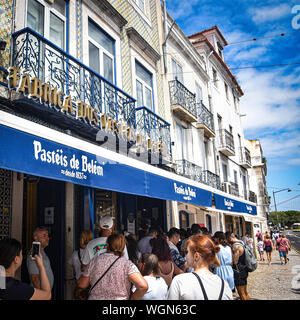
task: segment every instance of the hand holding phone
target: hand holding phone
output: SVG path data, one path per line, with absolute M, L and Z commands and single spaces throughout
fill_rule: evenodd
M 39 242 L 35 242 L 35 240 L 32 244 L 32 251 L 31 255 L 33 260 L 36 260 L 35 255 L 39 255 L 40 253 L 40 249 L 41 243 Z

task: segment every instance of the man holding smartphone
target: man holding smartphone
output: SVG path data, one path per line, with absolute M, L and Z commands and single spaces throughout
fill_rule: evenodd
M 33 234 L 33 238 L 34 242 L 40 242 L 40 253 L 42 256 L 43 261 L 46 272 L 48 278 L 50 283 L 51 289 L 52 290 L 54 282 L 54 277 L 50 262 L 50 261 L 44 250 L 49 244 L 49 235 L 48 230 L 44 227 L 39 227 L 34 230 Z M 41 288 L 41 283 L 40 274 L 38 269 L 31 256 L 32 252 L 30 251 L 27 257 L 27 267 L 29 274 L 31 282 L 34 288 L 39 289 Z

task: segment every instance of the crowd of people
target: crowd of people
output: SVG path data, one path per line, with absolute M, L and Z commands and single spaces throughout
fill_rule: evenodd
M 210 234 L 207 229 L 197 224 L 193 224 L 189 230 L 171 228 L 166 234 L 159 228 L 144 228 L 139 232 L 139 236 L 127 233 L 123 234 L 114 231 L 113 217 L 107 216 L 101 218 L 99 226 L 100 236 L 94 239 L 92 231 L 86 230 L 82 232 L 79 241 L 80 248 L 74 252 L 68 262 L 74 269 L 76 285 L 74 292 L 74 299 L 83 300 L 215 300 L 231 300 L 238 294 L 241 300 L 250 300 L 247 290 L 247 280 L 249 271 L 246 264 L 246 247 L 253 249 L 253 240 L 247 233 L 240 241 L 233 233 L 220 231 Z M 22 264 L 22 254 L 21 245 L 16 239 L 8 239 L 0 241 L 0 265 L 4 266 L 6 273 L 6 290 L 0 290 L 0 299 L 9 299 L 38 300 L 50 299 L 54 280 L 49 259 L 44 250 L 49 243 L 48 231 L 42 227 L 34 230 L 33 239 L 41 243 L 40 253 L 33 257 L 30 251 L 27 257 L 27 266 L 30 277 L 31 284 L 23 283 L 15 279 L 15 274 Z M 266 233 L 264 237 L 259 231 L 257 236 L 257 246 L 262 262 L 266 251 L 267 261 L 271 264 L 273 250 L 276 245 L 279 252 L 282 264 L 288 261 L 289 242 L 284 235 Z
M 286 264 L 289 260 L 288 256 L 291 249 L 291 243 L 289 239 L 287 239 L 284 233 L 280 233 L 277 231 L 271 231 L 270 234 L 267 230 L 263 236 L 259 229 L 256 235 L 257 239 L 257 249 L 260 256 L 260 261 L 265 261 L 264 254 L 266 252 L 266 258 L 269 265 L 273 264 L 272 263 L 272 255 L 275 250 L 279 251 L 280 262 L 281 260 L 281 265 Z

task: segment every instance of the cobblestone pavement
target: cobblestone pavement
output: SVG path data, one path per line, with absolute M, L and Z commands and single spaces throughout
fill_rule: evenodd
M 300 293 L 295 293 L 291 290 L 293 278 L 295 283 L 295 276 L 300 274 L 300 254 L 293 250 L 289 252 L 289 257 L 290 261 L 285 265 L 281 265 L 278 251 L 273 251 L 272 256 L 272 263 L 270 266 L 266 260 L 266 253 L 265 256 L 265 261 L 258 261 L 258 267 L 253 273 L 249 273 L 248 282 L 248 293 L 251 299 L 258 300 L 300 300 Z

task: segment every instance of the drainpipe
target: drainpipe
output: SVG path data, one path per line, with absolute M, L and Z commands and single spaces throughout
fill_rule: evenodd
M 220 176 L 220 171 L 219 167 L 218 163 L 219 164 L 216 157 L 217 157 L 216 152 L 215 139 L 213 139 L 213 148 L 214 158 L 215 170 L 216 174 Z M 209 75 L 209 59 L 210 57 L 213 53 L 213 51 L 211 51 L 206 58 L 207 71 Z M 210 79 L 208 86 L 208 91 L 211 97 L 212 98 L 211 92 L 212 93 L 211 85 L 211 81 Z M 212 103 L 210 106 L 211 112 L 213 111 L 211 107 L 212 107 Z M 217 136 L 217 131 L 216 134 Z M 216 129 L 216 126 L 215 127 Z M 217 137 L 218 139 L 218 136 Z

